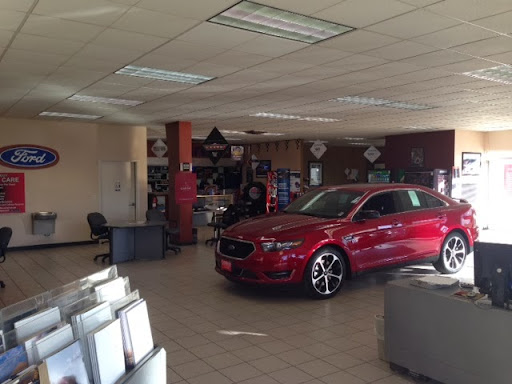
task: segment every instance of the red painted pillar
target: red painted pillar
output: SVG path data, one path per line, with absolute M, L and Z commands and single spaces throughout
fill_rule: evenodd
M 166 124 L 166 134 L 168 150 L 169 186 L 168 203 L 168 217 L 171 226 L 176 223 L 180 229 L 179 242 L 182 244 L 191 244 L 193 241 L 192 226 L 192 219 L 193 215 L 192 204 L 187 204 L 177 205 L 175 195 L 175 174 L 180 171 L 180 163 L 192 163 L 192 134 L 190 122 L 174 122 Z

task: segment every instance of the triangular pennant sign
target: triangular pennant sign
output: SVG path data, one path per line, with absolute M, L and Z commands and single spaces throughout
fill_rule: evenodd
M 220 132 L 215 126 L 213 129 L 205 140 L 202 145 L 203 149 L 207 152 L 208 156 L 214 165 L 216 164 L 223 156 L 229 146 L 229 144 Z

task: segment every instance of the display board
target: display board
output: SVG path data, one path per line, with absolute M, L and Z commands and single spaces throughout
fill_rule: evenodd
M 0 173 L 0 214 L 15 213 L 25 213 L 25 186 L 24 173 Z

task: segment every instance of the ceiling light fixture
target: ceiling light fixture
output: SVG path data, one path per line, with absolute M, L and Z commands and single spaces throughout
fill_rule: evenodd
M 373 145 L 371 143 L 355 142 L 352 142 L 348 143 L 349 145 L 362 146 L 369 146 Z
M 367 140 L 367 138 L 359 137 L 343 137 L 344 140 L 356 141 L 363 140 Z
M 279 37 L 312 44 L 320 41 L 352 31 L 354 28 L 342 25 L 275 8 L 262 5 L 248 1 L 243 1 L 208 20 L 210 22 L 223 25 Z
M 268 136 L 283 136 L 284 134 L 284 133 L 268 132 L 264 133 L 261 135 Z
M 151 68 L 128 65 L 115 72 L 115 74 L 127 75 L 132 76 L 166 81 L 170 81 L 182 83 L 193 84 L 197 85 L 216 78 L 206 76 L 177 72 Z
M 400 109 L 415 110 L 426 110 L 436 108 L 436 107 L 424 105 L 402 102 L 394 101 L 390 100 L 367 97 L 355 96 L 345 96 L 347 97 L 336 98 L 331 100 L 331 101 L 347 103 L 363 105 L 368 106 L 378 106 L 394 108 Z
M 245 135 L 248 133 L 240 131 L 226 130 L 220 130 L 221 133 L 226 134 L 238 134 Z
M 404 126 L 403 129 L 410 130 L 439 130 L 440 128 L 435 127 L 417 126 Z
M 143 101 L 132 100 L 112 98 L 96 97 L 92 96 L 78 95 L 73 95 L 67 99 L 74 101 L 88 102 L 99 103 L 111 104 L 120 105 L 135 106 L 139 105 L 143 103 Z
M 252 114 L 248 116 L 255 117 L 259 117 L 279 119 L 290 120 L 310 121 L 317 122 L 338 122 L 342 120 L 338 119 L 327 118 L 317 117 L 304 117 L 295 115 L 277 114 L 272 113 L 260 112 L 261 113 Z
M 103 117 L 103 116 L 96 115 L 80 114 L 69 113 L 53 112 L 42 112 L 38 115 L 40 116 L 51 117 L 63 117 L 80 119 L 93 120 Z
M 485 80 L 497 82 L 510 85 L 512 84 L 512 67 L 508 65 L 503 65 L 490 68 L 483 69 L 462 73 L 462 74 L 467 76 Z

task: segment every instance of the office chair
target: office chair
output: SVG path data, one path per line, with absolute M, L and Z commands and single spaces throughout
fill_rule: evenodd
M 168 250 L 172 250 L 176 254 L 181 251 L 181 247 L 171 244 L 171 239 L 173 235 L 179 235 L 179 228 L 170 228 L 166 225 L 166 239 L 167 237 L 166 245 Z M 167 222 L 167 220 L 164 213 L 157 209 L 150 209 L 146 211 L 146 218 L 148 222 Z
M 90 235 L 91 239 L 101 244 L 101 240 L 108 240 L 110 235 L 108 227 L 103 226 L 108 222 L 102 214 L 97 212 L 87 214 L 87 220 L 91 231 Z M 111 255 L 107 252 L 106 254 L 102 254 L 94 256 L 94 261 L 101 257 L 103 263 Z
M 221 231 L 227 228 L 233 224 L 239 221 L 239 213 L 235 205 L 230 204 L 223 213 L 220 221 L 217 221 L 215 217 L 213 218 L 212 222 L 208 223 L 207 225 L 214 228 L 214 233 L 213 237 L 204 241 L 207 246 L 209 242 L 211 246 L 215 244 L 219 241 L 221 235 Z
M 8 245 L 12 235 L 12 229 L 9 227 L 4 227 L 0 228 L 0 263 L 3 263 L 6 259 L 6 254 Z M 5 288 L 5 284 L 4 282 L 0 280 L 0 286 L 1 288 Z

